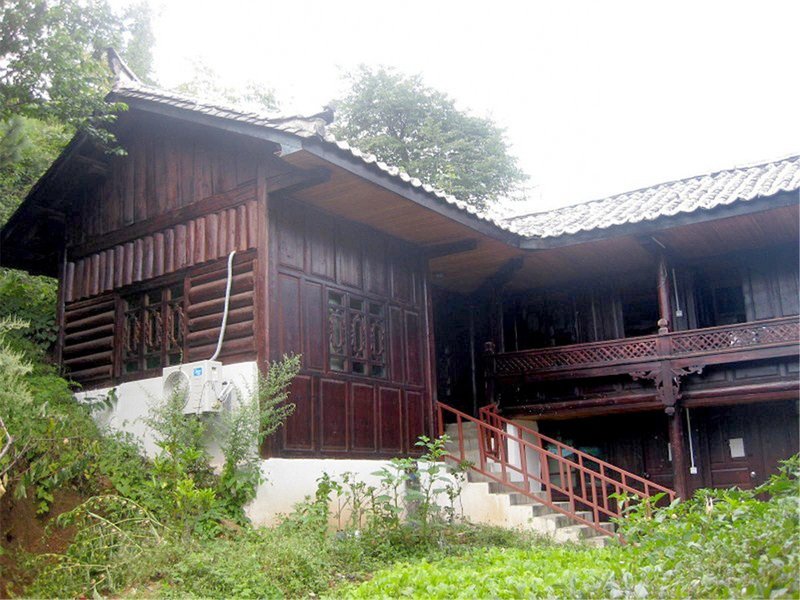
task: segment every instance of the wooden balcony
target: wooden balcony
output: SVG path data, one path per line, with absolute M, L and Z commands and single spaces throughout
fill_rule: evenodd
M 672 369 L 696 370 L 708 365 L 730 363 L 800 355 L 798 344 L 800 340 L 800 322 L 797 316 L 793 316 L 724 326 L 581 344 L 486 355 L 488 375 L 500 381 L 535 381 L 606 376 L 620 374 L 635 374 L 656 370 L 667 361 Z

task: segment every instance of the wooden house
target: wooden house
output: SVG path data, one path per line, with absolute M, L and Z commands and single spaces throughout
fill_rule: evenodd
M 286 353 L 302 353 L 302 370 L 290 389 L 297 411 L 263 454 L 271 460 L 375 460 L 413 452 L 419 434 L 433 435 L 454 412 L 442 409 L 440 401 L 473 418 L 491 401 L 497 419 L 507 418 L 647 480 L 687 493 L 698 486 L 749 486 L 764 479 L 780 460 L 798 451 L 798 209 L 800 157 L 713 173 L 570 207 L 499 221 L 480 215 L 469 206 L 333 138 L 326 130 L 326 117 L 266 117 L 215 106 L 144 85 L 117 60 L 118 80 L 109 98 L 129 105 L 114 127 L 125 156 L 108 156 L 83 134 L 77 136 L 36 185 L 0 234 L 2 265 L 59 278 L 57 357 L 67 374 L 87 390 L 117 387 L 121 410 L 137 402 L 132 384 L 160 380 L 163 368 L 211 358 L 219 339 L 232 251 L 231 289 L 220 359 L 227 367 L 249 363 L 262 369 Z M 539 466 L 538 483 L 549 467 Z

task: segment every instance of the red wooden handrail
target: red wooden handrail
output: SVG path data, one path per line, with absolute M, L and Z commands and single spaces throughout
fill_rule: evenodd
M 506 376 L 537 371 L 555 371 L 606 365 L 649 362 L 687 357 L 740 352 L 744 350 L 790 345 L 795 350 L 800 336 L 800 323 L 797 316 L 790 316 L 729 325 L 585 343 L 501 353 L 490 356 L 490 376 Z
M 501 417 L 493 406 L 481 408 L 479 420 L 442 403 L 437 403 L 440 436 L 444 433 L 445 411 L 454 417 L 459 434 L 458 449 L 459 455 L 448 454 L 448 458 L 460 463 L 467 460 L 463 438 L 463 423 L 474 423 L 478 432 L 479 464 L 470 467 L 485 476 L 517 492 L 605 535 L 615 535 L 602 525 L 607 519 L 622 517 L 621 503 L 609 497 L 613 493 L 620 494 L 624 492 L 638 499 L 646 499 L 657 493 L 664 493 L 671 503 L 676 497 L 675 492 L 539 433 Z M 508 461 L 509 443 L 518 445 L 520 457 L 520 466 Z M 554 460 L 558 468 L 557 482 L 550 474 L 550 465 Z M 556 504 L 559 494 L 569 502 L 568 509 Z M 527 456 L 529 450 L 537 458 L 536 465 L 532 467 Z M 500 474 L 491 470 L 490 461 L 500 465 Z M 540 487 L 545 497 L 531 489 L 536 483 Z M 510 424 L 518 430 L 518 435 L 512 434 L 507 429 Z M 588 519 L 578 514 L 584 511 L 591 512 Z M 546 448 L 547 444 L 555 446 L 555 452 Z M 576 456 L 572 461 L 567 455 Z

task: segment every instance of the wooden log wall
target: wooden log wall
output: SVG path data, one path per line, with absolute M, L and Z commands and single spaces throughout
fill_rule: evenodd
M 67 304 L 65 314 L 64 365 L 69 377 L 85 386 L 97 386 L 115 383 L 120 378 L 119 365 L 115 364 L 115 339 L 121 339 L 121 323 L 115 320 L 122 294 L 106 292 L 97 296 Z M 172 277 L 162 277 L 152 281 L 153 287 L 185 279 L 186 296 L 184 302 L 185 326 L 184 355 L 186 362 L 210 358 L 216 346 L 221 325 L 227 276 L 227 257 L 222 257 L 208 264 L 184 269 Z M 234 362 L 254 359 L 256 354 L 254 327 L 254 274 L 256 270 L 255 252 L 251 250 L 235 255 L 229 314 L 224 341 L 219 358 L 224 362 Z M 149 282 L 131 289 L 151 286 Z M 155 376 L 159 373 L 148 373 L 144 376 Z M 144 373 L 136 373 L 137 378 Z
M 240 192 L 241 203 L 237 206 L 201 216 L 89 255 L 68 263 L 65 284 L 65 296 L 67 302 L 90 297 L 135 283 L 164 275 L 228 255 L 232 250 L 243 251 L 256 246 L 257 238 L 257 206 L 254 186 L 250 185 Z
M 69 304 L 65 312 L 65 324 L 63 358 L 63 364 L 70 377 L 83 385 L 98 381 L 112 381 L 114 367 L 113 354 L 115 334 L 115 321 L 116 307 L 114 295 L 107 293 L 95 298 Z
M 219 337 L 227 279 L 227 261 L 223 259 L 201 269 L 195 269 L 188 277 L 188 293 L 185 310 L 187 325 L 186 345 L 188 361 L 208 359 L 213 353 Z M 219 358 L 224 361 L 252 360 L 256 353 L 254 323 L 254 294 L 255 254 L 251 252 L 235 258 L 228 317 L 223 346 Z

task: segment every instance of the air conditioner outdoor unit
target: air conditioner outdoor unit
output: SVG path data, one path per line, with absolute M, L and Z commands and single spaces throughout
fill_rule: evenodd
M 229 382 L 221 381 L 222 371 L 222 364 L 217 361 L 205 360 L 168 367 L 163 369 L 162 378 L 163 394 L 165 398 L 178 394 L 184 398 L 183 414 L 199 414 L 213 412 L 219 412 L 222 408 L 222 399 Z

